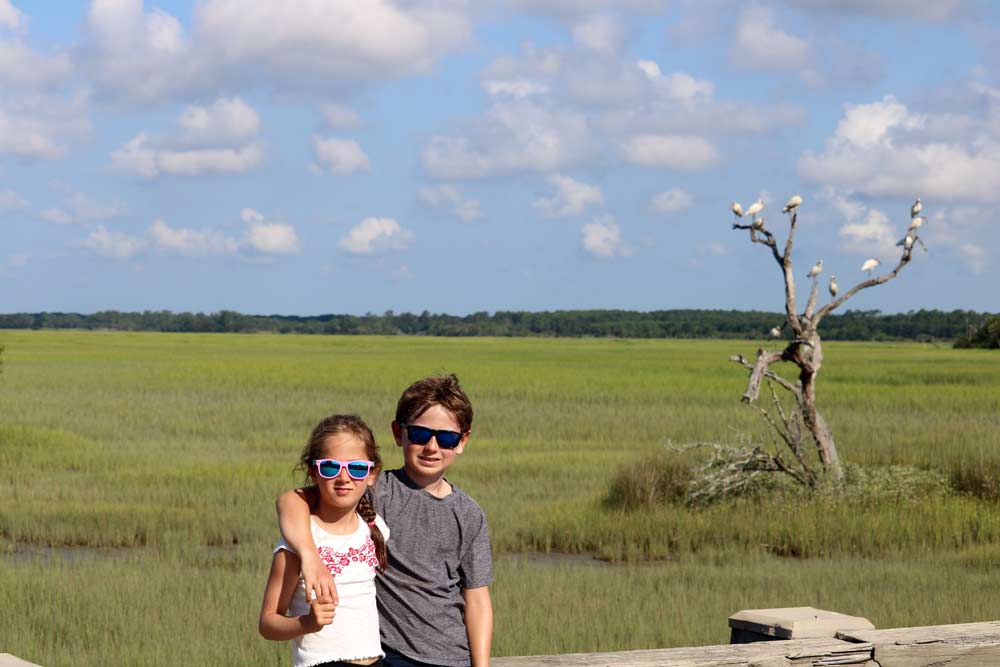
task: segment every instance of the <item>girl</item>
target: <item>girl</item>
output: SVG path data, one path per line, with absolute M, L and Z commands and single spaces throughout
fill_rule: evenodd
M 311 532 L 320 558 L 333 575 L 339 600 L 336 604 L 329 598 L 307 600 L 300 574 L 300 558 L 283 539 L 277 544 L 265 589 L 258 629 L 265 638 L 279 641 L 292 640 L 293 667 L 338 667 L 342 665 L 378 665 L 383 655 L 380 642 L 374 578 L 377 568 L 385 570 L 387 561 L 386 542 L 390 533 L 381 517 L 376 515 L 366 492 L 372 487 L 381 468 L 381 458 L 372 432 L 360 418 L 352 415 L 332 415 L 316 425 L 296 467 L 307 473 L 304 496 L 310 503 Z

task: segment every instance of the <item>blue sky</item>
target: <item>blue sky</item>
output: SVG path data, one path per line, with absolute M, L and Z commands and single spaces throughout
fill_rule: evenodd
M 923 248 L 895 281 L 852 298 L 847 307 L 895 312 L 922 308 L 1000 310 L 1000 271 L 992 263 L 1000 238 L 993 211 L 1000 198 L 1000 11 L 993 2 L 902 0 L 368 0 L 364 2 L 250 0 L 144 3 L 138 0 L 0 0 L 0 285 L 0 312 L 158 309 L 298 314 L 424 311 L 460 314 L 483 310 L 732 308 L 782 310 L 782 282 L 768 251 L 731 227 L 730 205 L 763 199 L 765 224 L 782 242 L 789 227 L 781 205 L 794 193 L 804 197 L 793 255 L 799 287 L 818 258 L 843 289 L 864 278 L 859 266 L 872 256 L 894 267 L 914 197 L 924 202 Z

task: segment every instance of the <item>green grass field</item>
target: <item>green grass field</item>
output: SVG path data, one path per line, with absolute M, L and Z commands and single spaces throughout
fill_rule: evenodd
M 496 655 L 506 655 L 726 643 L 726 617 L 741 608 L 810 605 L 866 616 L 879 627 L 999 619 L 1000 602 L 990 591 L 1000 568 L 1000 507 L 995 502 L 957 495 L 801 499 L 776 496 L 695 510 L 669 505 L 624 514 L 603 503 L 610 483 L 620 470 L 676 444 L 770 437 L 756 413 L 738 402 L 747 377 L 727 356 L 754 353 L 756 342 L 553 339 L 464 339 L 152 334 L 3 331 L 0 340 L 6 347 L 0 385 L 0 650 L 46 665 L 287 665 L 287 645 L 265 641 L 255 633 L 260 596 L 277 528 L 272 504 L 277 493 L 299 483 L 291 470 L 313 424 L 329 412 L 358 412 L 374 427 L 390 467 L 401 463 L 388 429 L 397 396 L 410 381 L 442 370 L 458 373 L 476 408 L 473 438 L 448 477 L 479 500 L 489 516 L 496 558 Z M 1000 467 L 1000 354 L 925 345 L 828 343 L 817 392 L 844 461 L 867 467 L 905 465 L 946 473 L 955 465 Z

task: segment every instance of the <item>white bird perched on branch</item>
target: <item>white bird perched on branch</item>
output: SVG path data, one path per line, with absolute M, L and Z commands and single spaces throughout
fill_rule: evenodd
M 917 198 L 914 203 L 911 207 L 911 218 L 916 218 L 920 213 L 922 209 L 922 204 L 920 198 Z
M 913 232 L 920 228 L 927 218 L 924 216 L 918 216 L 913 217 L 909 226 L 907 230 L 908 235 Z
M 742 207 L 740 203 L 734 201 L 731 207 L 732 211 L 737 218 L 742 218 L 744 213 Z
M 782 213 L 788 213 L 793 211 L 799 207 L 802 203 L 802 197 L 799 195 L 793 195 L 786 203 L 782 210 Z
M 818 276 L 822 271 L 823 264 L 823 260 L 821 259 L 810 269 L 807 275 L 807 278 L 814 278 Z
M 764 207 L 763 200 L 759 199 L 754 203 L 746 210 L 745 215 L 755 217 Z
M 915 236 L 908 233 L 905 237 L 899 240 L 895 245 L 898 247 L 904 247 L 905 250 L 910 250 L 915 242 L 916 238 Z
M 781 330 L 778 326 L 774 327 L 770 330 L 769 334 L 771 338 L 776 338 L 780 336 L 781 334 Z
M 881 264 L 880 260 L 877 258 L 871 258 L 866 260 L 861 267 L 861 272 L 868 272 L 870 276 L 870 274 L 877 266 Z
M 829 291 L 832 297 L 836 297 L 838 291 L 838 287 L 836 281 L 836 275 L 831 275 L 829 285 Z
M 764 222 L 765 222 L 763 217 L 758 217 L 753 220 L 752 225 L 753 229 L 760 231 L 764 229 Z

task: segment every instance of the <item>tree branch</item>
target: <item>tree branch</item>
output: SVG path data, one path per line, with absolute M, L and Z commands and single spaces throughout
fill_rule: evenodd
M 818 277 L 814 277 L 810 294 L 803 317 L 807 322 L 811 320 L 815 307 L 818 296 L 819 286 Z
M 792 270 L 791 255 L 797 222 L 797 211 L 792 214 L 789 233 L 786 243 L 785 249 L 782 259 L 782 265 L 785 283 L 786 310 L 786 314 L 791 325 L 796 334 L 796 337 L 802 337 L 802 329 L 796 311 L 796 299 L 794 278 Z
M 820 321 L 830 312 L 837 308 L 860 291 L 865 289 L 885 283 L 896 277 L 899 273 L 909 262 L 911 258 L 911 253 L 908 249 L 904 251 L 899 263 L 890 273 L 858 283 L 840 297 L 826 305 L 818 311 L 813 319 L 812 324 L 814 329 L 818 327 Z
M 758 350 L 756 361 L 752 366 L 747 388 L 742 397 L 742 402 L 753 402 L 758 398 L 761 382 L 770 364 L 782 360 L 784 356 L 784 352 L 767 352 L 762 348 Z
M 773 372 L 768 368 L 763 375 L 768 378 L 774 381 L 796 396 L 796 401 L 800 400 L 801 396 L 799 388 L 794 384 Z M 740 354 L 729 357 L 731 361 L 739 363 L 749 370 L 753 371 L 755 366 L 748 361 Z

